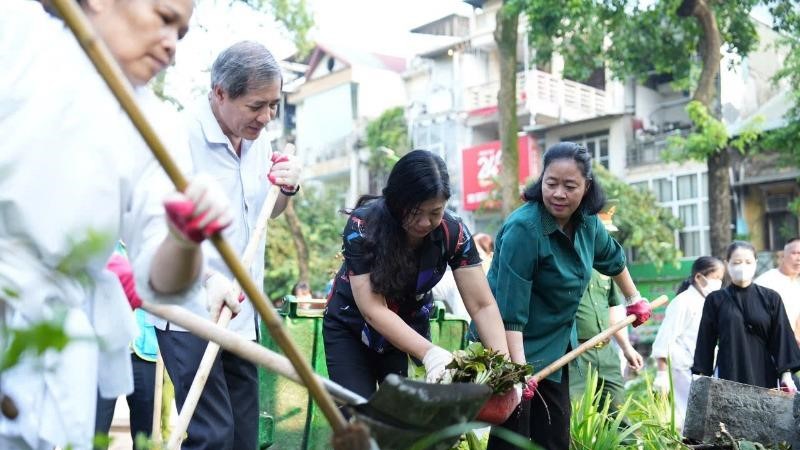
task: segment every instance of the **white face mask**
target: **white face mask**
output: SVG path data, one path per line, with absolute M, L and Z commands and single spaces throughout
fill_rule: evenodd
M 733 283 L 737 285 L 748 284 L 753 280 L 756 270 L 756 265 L 753 263 L 737 263 L 739 264 L 728 263 L 728 272 Z
M 701 275 L 706 284 L 702 287 L 700 287 L 700 291 L 704 297 L 707 297 L 710 293 L 721 289 L 722 285 L 722 280 L 718 279 L 710 279 L 705 277 Z

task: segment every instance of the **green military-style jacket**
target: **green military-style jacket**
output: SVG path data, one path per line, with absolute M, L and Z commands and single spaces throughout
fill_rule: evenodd
M 614 282 L 607 276 L 596 271 L 592 271 L 591 278 L 586 291 L 581 300 L 577 311 L 576 320 L 577 338 L 581 341 L 589 339 L 593 337 L 610 326 L 609 313 L 609 308 L 615 306 L 622 304 L 618 288 Z
M 622 247 L 608 233 L 598 217 L 577 212 L 574 237 L 572 241 L 558 226 L 556 220 L 541 203 L 528 202 L 510 214 L 497 235 L 494 257 L 488 276 L 489 283 L 498 304 L 506 330 L 522 332 L 526 359 L 536 372 L 566 353 L 578 305 L 591 277 L 592 267 L 604 275 L 615 276 L 624 270 L 626 262 Z M 560 383 L 562 374 L 558 370 L 547 379 Z

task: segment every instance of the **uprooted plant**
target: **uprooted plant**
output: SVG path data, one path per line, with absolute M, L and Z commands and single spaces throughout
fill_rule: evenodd
M 467 382 L 479 384 L 485 384 L 491 388 L 494 394 L 503 394 L 509 391 L 516 384 L 525 383 L 526 377 L 532 374 L 532 367 L 528 365 L 518 364 L 511 361 L 504 355 L 496 351 L 484 348 L 481 343 L 473 342 L 466 349 L 453 352 L 453 360 L 449 365 L 441 382 Z

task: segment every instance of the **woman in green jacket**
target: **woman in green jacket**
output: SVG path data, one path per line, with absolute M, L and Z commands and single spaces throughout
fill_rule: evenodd
M 552 147 L 545 153 L 543 171 L 539 179 L 524 192 L 525 203 L 508 217 L 498 233 L 492 265 L 488 275 L 489 283 L 500 308 L 513 362 L 530 364 L 538 371 L 569 351 L 571 332 L 580 300 L 590 280 L 593 268 L 605 275 L 611 276 L 626 298 L 629 314 L 638 314 L 635 326 L 645 321 L 650 313 L 649 304 L 641 298 L 628 272 L 623 249 L 608 233 L 597 215 L 606 201 L 602 187 L 593 179 L 591 156 L 581 144 L 562 142 Z M 522 402 L 510 419 L 500 426 L 522 434 L 544 448 L 561 450 L 569 448 L 569 423 L 570 413 L 568 372 L 566 367 L 539 383 L 536 396 L 532 400 Z M 505 442 L 491 435 L 488 450 L 509 448 Z

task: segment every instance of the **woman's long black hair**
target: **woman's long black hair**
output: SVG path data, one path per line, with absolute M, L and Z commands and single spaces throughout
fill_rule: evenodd
M 564 141 L 551 147 L 545 152 L 542 172 L 536 182 L 526 188 L 523 194 L 523 199 L 530 202 L 543 202 L 542 191 L 543 175 L 551 163 L 557 160 L 568 159 L 575 161 L 587 184 L 587 189 L 578 208 L 588 215 L 592 215 L 600 212 L 606 202 L 606 195 L 601 185 L 593 179 L 592 156 L 584 146 L 573 142 Z
M 373 291 L 383 295 L 388 299 L 400 300 L 414 295 L 416 284 L 417 262 L 413 248 L 409 245 L 403 225 L 408 218 L 423 202 L 435 198 L 449 199 L 451 193 L 448 174 L 445 162 L 438 156 L 426 150 L 414 150 L 400 158 L 393 168 L 381 196 L 364 195 L 356 203 L 356 209 L 372 202 L 377 202 L 374 208 L 370 208 L 371 213 L 365 219 L 365 249 L 370 268 L 370 279 Z
M 720 268 L 724 268 L 722 261 L 715 257 L 709 256 L 701 256 L 694 261 L 691 270 L 691 275 L 680 284 L 676 292 L 676 295 L 686 291 L 694 282 L 695 277 L 698 273 L 706 276 Z

